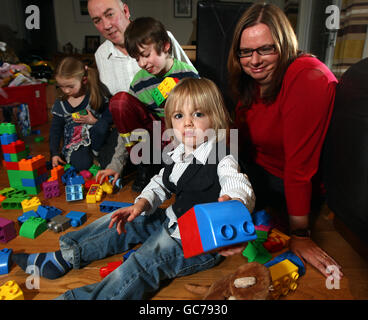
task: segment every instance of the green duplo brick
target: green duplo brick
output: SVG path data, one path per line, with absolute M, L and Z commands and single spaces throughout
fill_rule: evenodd
M 164 97 L 158 88 L 155 88 L 153 92 L 152 93 L 152 97 L 155 102 L 157 106 L 160 106 L 165 99 Z
M 37 170 L 31 171 L 12 170 L 11 170 L 7 170 L 9 179 L 11 177 L 20 181 L 22 180 L 20 179 L 35 179 L 38 177 Z
M 98 171 L 102 169 L 98 166 L 94 164 L 89 168 L 90 174 L 91 172 L 93 176 L 96 176 Z
M 25 191 L 27 195 L 37 195 L 41 192 L 41 188 L 40 186 L 32 187 L 18 186 L 18 189 L 23 190 Z
M 255 241 L 259 242 L 263 242 L 262 243 L 266 241 L 268 237 L 268 233 L 267 231 L 257 230 L 256 229 L 257 239 Z
M 22 209 L 22 207 L 21 202 L 26 199 L 28 199 L 27 195 L 26 197 L 22 198 L 9 198 L 5 199 L 2 203 L 2 208 L 5 209 L 13 209 L 15 210 Z
M 8 188 L 5 188 L 1 190 L 0 191 L 0 195 L 2 195 L 6 197 L 8 197 L 12 194 L 16 192 L 16 189 L 11 187 L 6 187 Z
M 24 159 L 28 156 L 29 152 L 30 151 L 26 149 L 18 153 L 13 153 L 9 154 L 10 156 L 11 162 L 18 162 L 23 159 Z
M 22 198 L 26 197 L 26 192 L 23 190 L 15 190 L 15 192 L 12 192 L 9 196 L 9 198 Z
M 25 221 L 22 225 L 19 231 L 19 235 L 26 238 L 34 239 L 37 237 L 47 229 L 47 225 L 46 220 L 43 219 L 39 217 L 31 217 Z
M 8 123 L 1 123 L 0 126 L 0 134 L 11 134 L 16 133 L 16 129 L 14 124 Z

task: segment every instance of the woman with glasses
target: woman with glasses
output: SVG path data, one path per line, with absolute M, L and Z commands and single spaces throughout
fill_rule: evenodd
M 299 51 L 297 39 L 292 27 L 282 10 L 272 4 L 254 4 L 243 14 L 236 26 L 228 60 L 229 79 L 233 97 L 237 103 L 236 110 L 236 124 L 239 130 L 239 153 L 256 195 L 256 205 L 257 209 L 275 204 L 275 198 L 285 200 L 291 237 L 290 249 L 319 270 L 325 277 L 329 276 L 330 265 L 336 265 L 334 276 L 340 278 L 342 274 L 337 263 L 311 240 L 309 215 L 311 211 L 312 196 L 319 185 L 314 183 L 317 177 L 321 151 L 333 108 L 337 80 L 328 68 L 314 56 Z

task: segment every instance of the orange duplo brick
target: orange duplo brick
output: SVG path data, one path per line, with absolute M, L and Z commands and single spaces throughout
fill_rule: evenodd
M 64 173 L 64 167 L 60 165 L 57 165 L 59 166 L 53 168 L 51 171 L 51 177 L 48 181 L 60 180 L 58 181 L 61 182 L 61 178 Z M 53 180 L 50 180 L 51 179 Z
M 24 171 L 33 171 L 43 166 L 46 166 L 46 160 L 44 156 L 42 155 L 38 155 L 34 157 L 33 157 L 30 159 L 23 159 L 20 161 L 19 162 L 19 170 Z
M 5 196 L 1 195 L 0 196 L 0 206 L 3 200 L 4 201 L 6 198 Z

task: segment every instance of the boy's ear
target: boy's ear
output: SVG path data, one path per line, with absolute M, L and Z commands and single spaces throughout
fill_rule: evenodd
M 162 50 L 166 53 L 168 53 L 170 49 L 171 45 L 171 43 L 170 42 L 166 42 L 164 45 L 164 50 Z

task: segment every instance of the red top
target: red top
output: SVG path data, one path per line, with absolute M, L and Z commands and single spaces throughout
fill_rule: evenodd
M 283 179 L 286 199 L 289 215 L 302 216 L 309 214 L 312 191 L 312 177 L 317 173 L 322 146 L 327 131 L 331 116 L 334 102 L 337 80 L 331 71 L 322 62 L 312 57 L 304 56 L 295 60 L 289 67 L 284 77 L 282 87 L 276 101 L 272 104 L 267 106 L 258 100 L 251 108 L 240 108 L 240 103 L 236 110 L 236 123 L 239 130 L 239 140 L 249 139 L 252 145 L 251 155 L 256 163 L 272 174 Z

